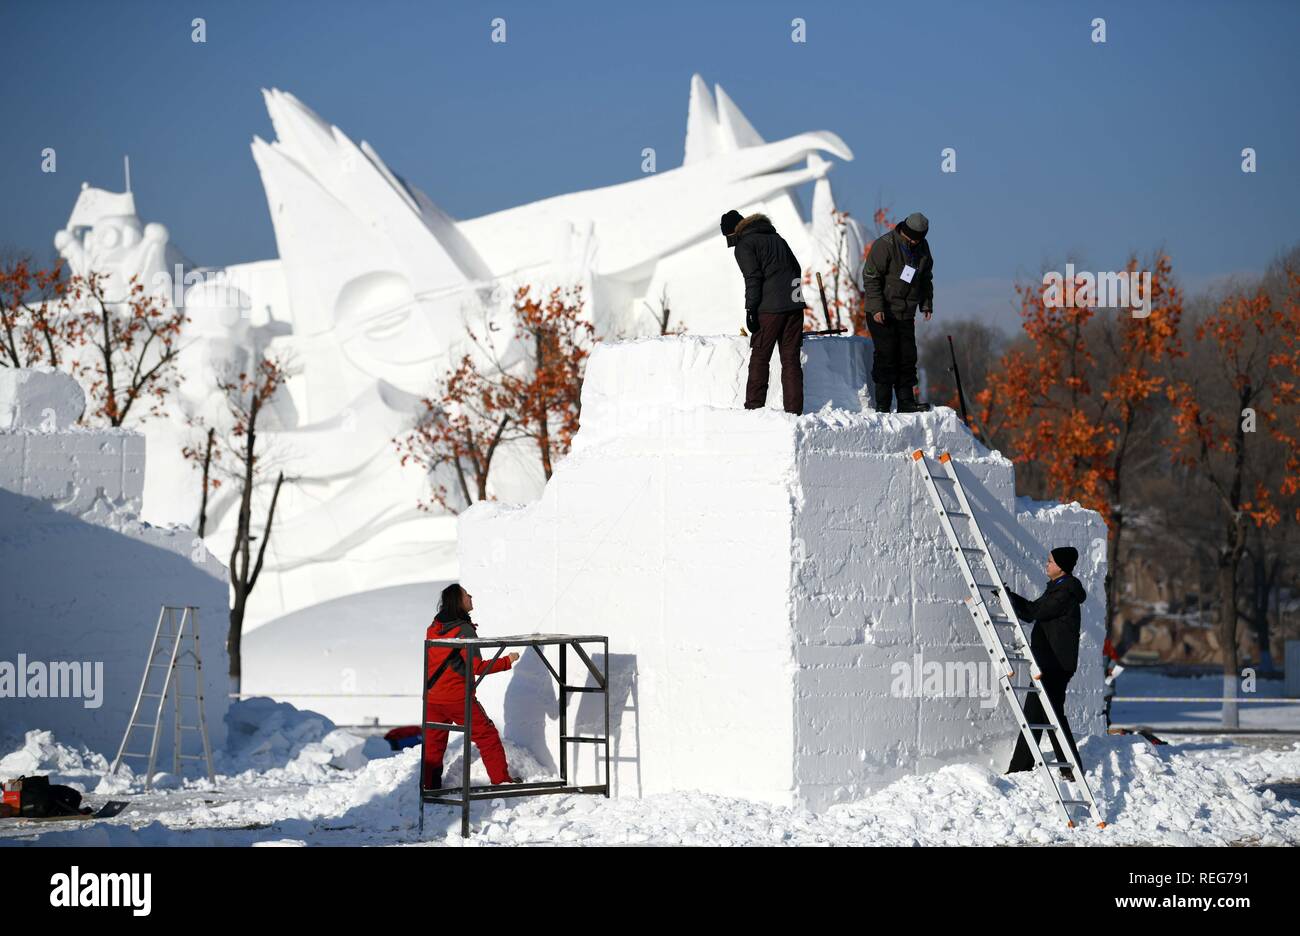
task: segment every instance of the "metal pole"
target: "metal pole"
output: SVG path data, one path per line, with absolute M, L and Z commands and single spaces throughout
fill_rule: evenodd
M 567 721 L 567 678 L 566 673 L 567 643 L 560 643 L 558 668 L 559 678 L 559 733 L 560 737 L 559 762 L 561 780 L 567 785 L 568 778 L 567 765 L 567 748 L 565 738 L 568 734 Z
M 611 762 L 610 750 L 611 746 L 610 719 L 610 691 L 609 668 L 609 653 L 608 638 L 604 638 L 603 642 L 604 650 L 604 732 L 605 742 L 604 746 L 605 754 L 605 797 L 610 798 L 611 786 L 610 766 Z
M 420 699 L 421 749 L 420 762 L 417 779 L 418 786 L 417 790 L 419 815 L 418 826 L 419 838 L 423 838 L 424 812 L 424 803 L 426 759 L 428 750 L 428 733 L 427 724 L 429 717 L 425 695 L 429 676 L 428 669 L 428 636 L 425 637 L 422 667 L 423 671 L 422 686 L 426 687 L 421 693 Z
M 952 364 L 952 368 L 958 396 L 961 418 L 964 424 L 969 425 L 966 404 L 958 365 L 953 344 L 952 336 L 949 334 L 948 339 Z
M 181 776 L 180 768 L 182 709 L 181 697 L 183 684 L 179 672 L 176 672 L 175 691 L 173 696 L 175 717 L 173 737 L 174 744 L 173 751 L 173 773 L 179 781 Z M 188 612 L 188 607 L 181 612 L 181 622 L 175 638 L 178 646 L 183 639 Z
M 201 650 L 197 618 L 198 606 L 191 607 L 192 636 L 194 645 L 196 685 L 196 701 L 200 731 L 209 782 L 215 783 L 210 743 L 206 727 L 204 676 L 202 669 Z
M 462 837 L 466 839 L 469 835 L 470 819 L 470 767 L 472 724 L 472 706 L 474 678 L 473 667 L 474 654 L 467 650 L 465 656 L 465 689 L 463 767 Z

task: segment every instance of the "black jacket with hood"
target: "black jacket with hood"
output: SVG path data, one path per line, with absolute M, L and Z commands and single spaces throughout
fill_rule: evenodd
M 1077 667 L 1081 628 L 1081 605 L 1086 599 L 1086 592 L 1078 579 L 1071 575 L 1065 575 L 1050 583 L 1040 599 L 1030 601 L 1013 592 L 1007 591 L 1018 618 L 1035 623 L 1030 641 L 1031 649 L 1041 670 L 1072 676 Z
M 905 320 L 914 318 L 918 307 L 923 311 L 933 310 L 933 261 L 927 241 L 923 239 L 915 247 L 905 244 L 897 230 L 891 230 L 874 241 L 863 264 L 862 281 L 866 314 L 873 317 L 883 310 L 887 321 L 891 318 Z M 901 278 L 905 265 L 911 265 L 915 271 L 910 284 Z
M 747 315 L 758 312 L 784 313 L 804 310 L 805 304 L 802 295 L 802 268 L 786 242 L 776 231 L 770 220 L 764 214 L 756 213 L 746 217 L 739 222 L 734 232 L 735 258 L 744 278 L 745 288 L 745 307 Z

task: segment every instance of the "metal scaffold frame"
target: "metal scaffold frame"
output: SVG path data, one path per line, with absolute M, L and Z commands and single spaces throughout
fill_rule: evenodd
M 470 804 L 476 800 L 539 795 L 577 793 L 610 795 L 609 662 L 607 636 L 536 634 L 488 638 L 442 638 L 425 640 L 423 687 L 428 687 L 442 675 L 457 654 L 451 653 L 432 674 L 428 669 L 428 648 L 437 647 L 463 652 L 466 664 L 464 724 L 429 722 L 425 716 L 423 688 L 421 694 L 421 743 L 430 729 L 461 733 L 465 741 L 460 786 L 426 789 L 423 766 L 417 771 L 419 790 L 419 832 L 423 835 L 425 805 L 431 803 L 461 807 L 461 835 L 468 838 L 470 831 Z M 505 651 L 512 647 L 532 648 L 558 684 L 559 752 L 559 780 L 472 786 L 470 781 L 471 743 L 474 695 L 478 685 Z M 567 709 L 570 694 L 598 693 L 603 695 L 604 736 L 569 735 Z M 576 743 L 602 745 L 604 750 L 604 783 L 572 786 L 569 781 L 568 746 Z M 573 649 L 596 682 L 596 686 L 571 686 L 567 684 L 567 655 L 569 648 Z M 469 661 L 475 652 L 493 648 L 497 651 L 482 673 L 473 677 L 474 667 Z M 599 643 L 603 650 L 603 667 L 598 669 L 582 645 Z M 557 646 L 559 650 L 558 670 L 546 657 L 541 648 L 547 646 Z

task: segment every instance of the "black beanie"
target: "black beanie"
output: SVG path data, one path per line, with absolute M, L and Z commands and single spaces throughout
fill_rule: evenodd
M 1067 574 L 1072 574 L 1078 560 L 1078 553 L 1077 549 L 1067 546 L 1052 549 L 1050 555 L 1058 567 Z
M 733 209 L 724 214 L 721 218 L 720 227 L 721 232 L 724 236 L 729 237 L 734 234 L 735 229 L 743 218 L 741 213 Z

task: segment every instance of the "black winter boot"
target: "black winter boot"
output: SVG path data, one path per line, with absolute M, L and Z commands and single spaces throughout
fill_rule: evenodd
M 918 401 L 915 396 L 915 392 L 912 386 L 897 388 L 898 408 L 898 413 L 914 413 L 930 411 L 930 404 Z
M 893 387 L 889 384 L 875 383 L 874 388 L 873 402 L 875 410 L 881 412 L 890 412 L 893 398 Z

